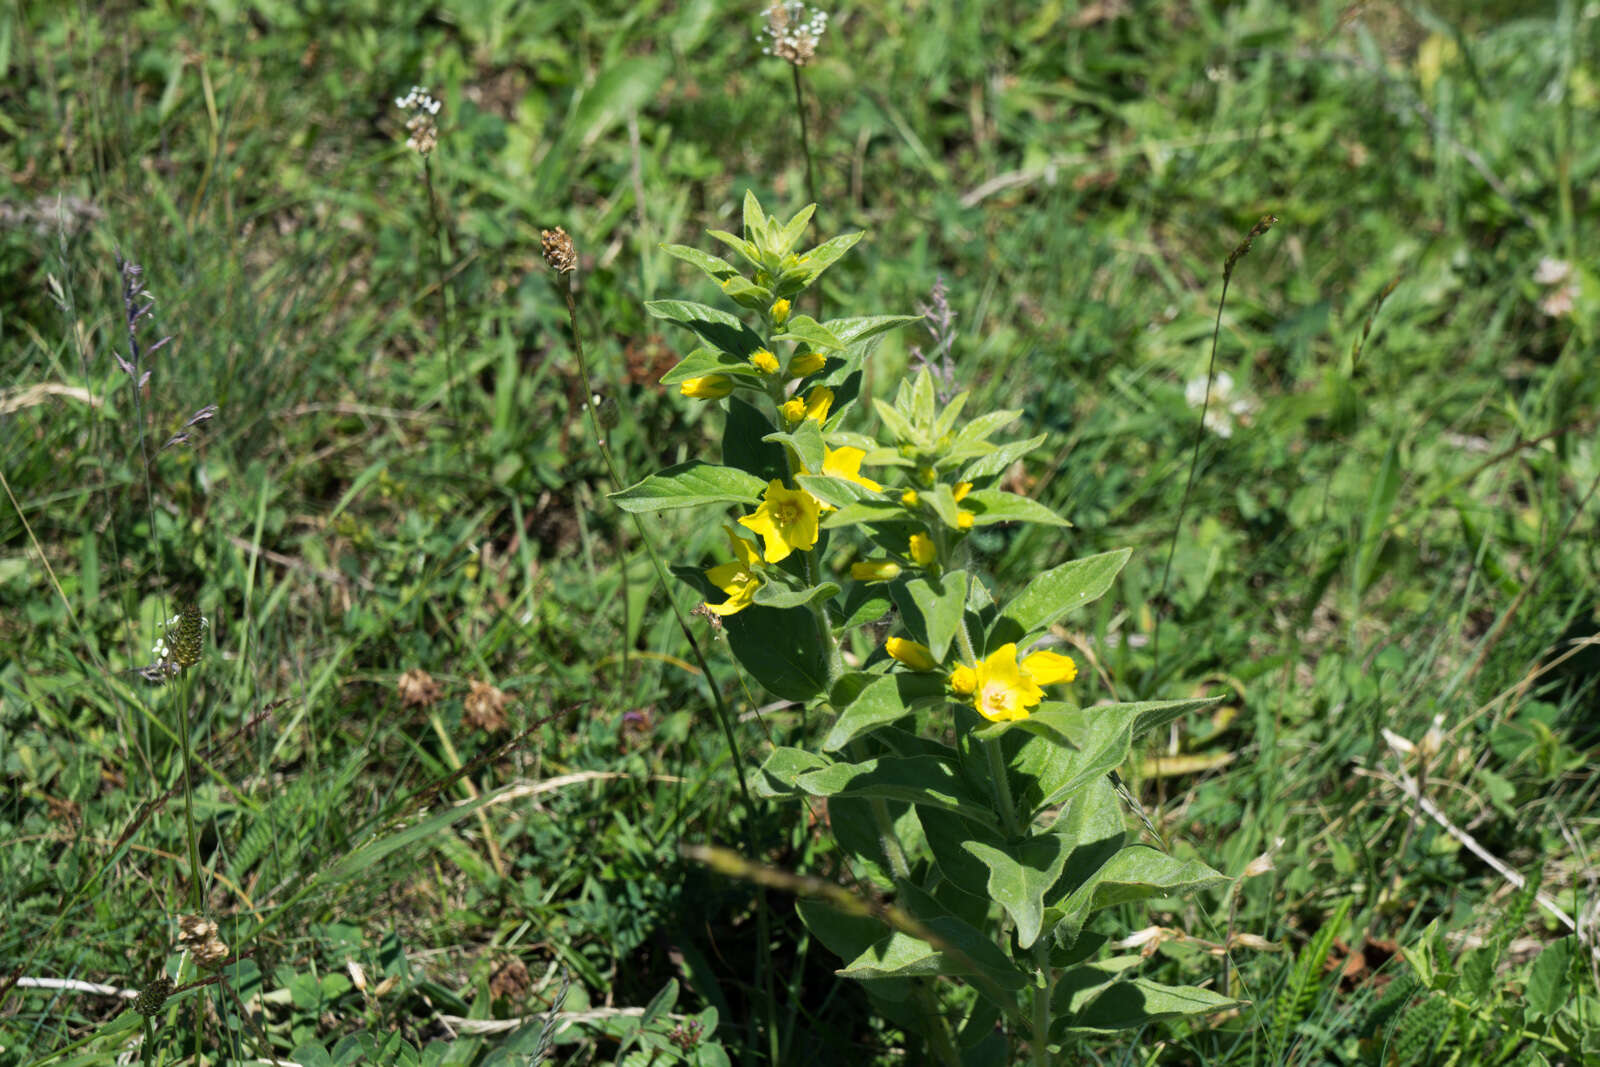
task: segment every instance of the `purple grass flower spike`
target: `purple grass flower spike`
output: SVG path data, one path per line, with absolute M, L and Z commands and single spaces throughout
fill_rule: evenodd
M 919 346 L 912 346 L 911 354 L 917 361 L 917 367 L 930 371 L 939 385 L 938 394 L 941 403 L 948 403 L 954 392 L 955 380 L 953 349 L 956 332 L 954 324 L 956 316 L 948 301 L 948 292 L 943 276 L 939 274 L 935 281 L 928 304 L 917 303 L 917 311 L 928 321 L 928 329 L 933 341 L 933 356 L 926 355 Z

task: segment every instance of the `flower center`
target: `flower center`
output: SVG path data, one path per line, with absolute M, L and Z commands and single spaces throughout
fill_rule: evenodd
M 778 505 L 773 510 L 774 518 L 779 525 L 787 526 L 796 524 L 799 518 L 799 509 L 795 504 L 786 502 Z
M 991 711 L 998 713 L 1005 713 L 1012 710 L 1012 692 L 1009 687 L 999 683 L 990 683 L 983 688 L 982 695 L 983 705 Z

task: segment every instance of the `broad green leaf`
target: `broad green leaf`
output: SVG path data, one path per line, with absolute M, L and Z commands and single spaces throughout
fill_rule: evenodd
M 1098 718 L 1112 720 L 1132 719 L 1131 736 L 1136 737 L 1189 713 L 1214 705 L 1221 698 L 1197 698 L 1184 700 L 1140 702 L 1124 704 L 1096 705 L 1087 709 L 1055 702 L 1046 702 L 1026 719 L 994 723 L 976 730 L 976 736 L 983 739 L 993 739 L 1013 730 L 1023 731 L 1054 739 L 1073 748 L 1079 748 L 1088 735 L 1083 730 L 1084 723 Z
M 879 676 L 850 697 L 847 703 L 837 704 L 841 712 L 820 746 L 825 751 L 837 751 L 862 734 L 887 723 L 895 721 L 909 713 L 912 704 L 919 701 L 942 700 L 944 692 L 944 678 L 934 673 L 898 673 Z M 833 695 L 837 698 L 844 686 L 835 684 Z
M 908 415 L 917 426 L 927 427 L 931 432 L 937 420 L 935 391 L 931 373 L 925 369 L 915 375 L 911 380 L 910 401 L 909 410 L 902 409 L 903 413 Z
M 883 502 L 883 498 L 879 493 L 857 483 L 829 475 L 803 474 L 796 477 L 798 484 L 824 503 L 836 508 L 847 507 L 859 501 Z
M 1060 880 L 1046 895 L 1047 904 L 1043 924 L 1060 950 L 1074 945 L 1091 910 L 1092 892 L 1074 896 L 1077 890 L 1091 883 L 1093 878 L 1126 844 L 1125 814 L 1121 802 L 1108 780 L 1102 777 L 1078 791 L 1051 829 L 1071 843 L 1071 849 Z
M 896 503 L 879 498 L 877 499 L 861 499 L 826 515 L 820 524 L 823 529 L 841 528 L 866 523 L 892 521 L 905 518 L 905 510 Z
M 1123 980 L 1124 973 L 1143 962 L 1144 958 L 1136 953 L 1102 959 L 1069 968 L 1057 977 L 1051 1004 L 1055 1021 L 1053 1031 L 1059 1030 L 1067 1020 L 1081 1012 L 1094 999 L 1117 982 Z
M 942 662 L 962 621 L 967 591 L 967 575 L 965 571 L 952 571 L 935 578 L 920 575 L 912 578 L 896 580 L 890 584 L 890 592 L 908 628 L 927 645 L 936 661 Z
M 815 618 L 807 608 L 776 609 L 753 605 L 724 619 L 730 649 L 743 667 L 754 679 L 775 695 L 789 700 L 806 701 L 823 691 L 828 679 L 828 652 L 822 641 Z
M 692 302 L 672 300 L 646 301 L 645 308 L 652 316 L 674 322 L 691 329 L 708 344 L 741 360 L 745 360 L 763 345 L 761 338 L 736 317 L 731 314 L 709 306 Z
M 880 920 L 868 915 L 849 914 L 819 900 L 804 899 L 796 901 L 796 910 L 807 929 L 831 952 L 843 961 L 854 960 L 888 935 L 889 928 Z M 893 1001 L 904 1001 L 909 995 L 913 987 L 909 980 L 882 980 L 873 983 L 872 991 Z
M 1564 938 L 1549 943 L 1540 953 L 1530 970 L 1525 990 L 1524 1000 L 1529 1012 L 1534 1018 L 1546 1019 L 1556 1014 L 1569 1000 L 1571 988 L 1571 970 L 1573 938 Z
M 884 841 L 873 812 L 874 803 L 866 798 L 833 797 L 827 803 L 828 825 L 837 844 L 855 863 L 865 862 L 875 865 L 876 870 L 865 872 L 864 878 L 882 885 L 892 884 L 892 865 L 883 848 Z M 926 846 L 916 810 L 909 804 L 885 801 L 883 807 L 890 820 L 891 834 L 907 855 L 914 856 L 926 851 Z
M 795 783 L 800 775 L 828 766 L 830 762 L 827 758 L 809 750 L 790 747 L 777 747 L 764 761 L 751 783 L 752 794 L 764 798 L 793 797 L 803 793 Z
M 978 416 L 961 428 L 952 443 L 959 446 L 982 443 L 986 443 L 989 436 L 1017 419 L 1021 414 L 1020 410 L 1001 410 Z
M 1100 992 L 1086 1008 L 1062 1020 L 1070 1029 L 1107 1031 L 1139 1028 L 1157 1020 L 1186 1016 L 1212 1014 L 1242 1005 L 1244 1001 L 1228 997 L 1207 989 L 1191 986 L 1171 986 L 1141 978 L 1117 982 Z
M 662 244 L 661 249 L 670 255 L 686 262 L 698 268 L 719 283 L 730 277 L 739 275 L 739 271 L 725 260 L 690 246 L 674 244 Z
M 814 796 L 876 796 L 954 812 L 981 825 L 994 827 L 995 817 L 986 801 L 973 793 L 951 764 L 933 756 L 875 758 L 856 763 L 839 763 L 802 775 L 796 784 Z M 731 617 L 737 620 L 748 612 Z
M 759 251 L 754 244 L 725 231 L 713 229 L 708 229 L 707 234 L 712 238 L 720 241 L 737 251 L 751 265 L 759 269 L 764 267 Z
M 1028 522 L 1046 525 L 1066 527 L 1072 525 L 1048 507 L 1030 498 L 997 489 L 985 489 L 970 492 L 960 503 L 961 507 L 973 513 L 975 526 L 984 526 L 1007 522 Z
M 1229 879 L 1202 862 L 1195 860 L 1181 860 L 1146 845 L 1130 845 L 1120 850 L 1095 875 L 1091 910 L 1100 910 L 1106 907 L 1151 897 L 1185 895 L 1225 883 Z
M 798 256 L 796 266 L 784 272 L 786 278 L 799 282 L 802 286 L 810 284 L 866 235 L 859 231 L 835 237 Z
M 1018 460 L 1030 454 L 1046 442 L 1047 436 L 1042 434 L 1029 439 L 1006 443 L 972 461 L 961 473 L 960 480 L 977 483 L 983 479 L 1002 474 Z
M 724 464 L 745 471 L 761 480 L 763 492 L 771 479 L 784 480 L 788 474 L 788 460 L 781 446 L 764 440 L 773 430 L 772 424 L 762 410 L 734 395 L 730 398 L 722 443 L 722 459 Z
M 892 602 L 882 583 L 858 583 L 852 584 L 841 610 L 834 620 L 834 631 L 841 634 L 856 627 L 882 619 L 891 609 Z M 803 486 L 807 479 L 801 479 Z
M 742 203 L 742 220 L 745 238 L 759 245 L 765 251 L 771 251 L 766 246 L 766 238 L 768 234 L 768 219 L 753 191 L 747 188 Z
M 1042 631 L 1066 613 L 1093 601 L 1105 593 L 1132 553 L 1128 548 L 1067 562 L 1034 577 L 1019 595 L 1007 604 L 989 639 L 990 647 L 1021 640 L 1027 635 Z
M 758 383 L 763 374 L 747 361 L 731 354 L 708 348 L 696 348 L 662 376 L 661 383 L 667 385 L 674 385 L 693 378 L 714 374 L 722 374 L 741 377 L 752 383 Z
M 938 412 L 932 428 L 932 436 L 936 439 L 941 439 L 950 433 L 954 427 L 970 396 L 970 391 L 963 391 L 950 399 Z
M 820 599 L 824 600 L 837 595 L 841 588 L 835 583 L 827 582 L 808 588 L 797 590 L 787 588 L 774 582 L 769 582 L 762 585 L 755 594 L 752 602 L 757 605 L 780 609 L 802 607 Z
M 719 287 L 724 294 L 744 308 L 763 311 L 770 307 L 773 300 L 773 295 L 770 289 L 757 285 L 740 276 L 735 275 L 719 283 Z
M 1029 949 L 1041 933 L 1045 903 L 1043 898 L 1060 876 L 1069 854 L 1070 844 L 1060 835 L 1047 833 L 1029 837 L 1019 841 L 1005 841 L 998 845 L 973 837 L 963 847 L 988 868 L 987 893 L 1014 919 L 1019 947 Z
M 772 432 L 763 437 L 764 441 L 787 445 L 793 450 L 804 468 L 809 471 L 820 473 L 825 459 L 825 447 L 820 428 L 814 420 L 805 419 L 791 432 Z
M 609 495 L 623 510 L 636 513 L 718 504 L 755 505 L 768 484 L 743 470 L 697 461 L 693 461 L 664 469 L 623 490 Z
M 894 407 L 879 398 L 873 398 L 873 406 L 878 415 L 895 439 L 902 442 L 924 447 L 931 443 L 923 440 L 908 419 Z
M 781 332 L 774 336 L 774 340 L 797 342 L 803 342 L 820 351 L 839 351 L 845 347 L 844 343 L 829 330 L 807 315 L 794 315 L 784 326 Z
M 901 902 L 930 932 L 967 957 L 966 961 L 936 948 L 927 942 L 898 931 L 893 932 L 853 958 L 840 974 L 860 980 L 939 975 L 960 976 L 986 975 L 1003 988 L 1014 991 L 1025 987 L 1028 979 L 989 937 L 953 913 L 931 895 L 911 883 L 900 888 Z

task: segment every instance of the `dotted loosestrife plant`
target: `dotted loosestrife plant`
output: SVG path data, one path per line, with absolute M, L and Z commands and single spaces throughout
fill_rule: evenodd
M 661 470 L 613 497 L 630 512 L 713 506 L 729 510 L 726 559 L 707 569 L 676 567 L 726 627 L 729 648 L 747 673 L 774 694 L 805 703 L 828 723 L 816 748 L 778 747 L 762 764 L 752 791 L 766 798 L 826 798 L 837 843 L 892 904 L 856 911 L 811 898 L 798 905 L 808 928 L 846 962 L 841 973 L 865 981 L 886 1018 L 921 1035 L 941 1061 L 962 1062 L 987 1043 L 989 1055 L 1048 1063 L 1075 1030 L 1134 1028 L 1159 1018 L 1217 1011 L 1237 1003 L 1203 988 L 1166 986 L 1134 975 L 1139 954 L 1097 958 L 1107 936 L 1095 912 L 1144 897 L 1181 895 L 1225 881 L 1214 869 L 1128 840 L 1124 811 L 1109 779 L 1139 734 L 1209 702 L 1200 700 L 1080 707 L 1072 698 L 1076 666 L 1069 656 L 1034 646 L 1064 614 L 1103 595 L 1129 556 L 1126 550 L 1074 560 L 1037 575 L 1012 598 L 999 600 L 961 566 L 971 529 L 1001 522 L 1067 523 L 1044 505 L 997 487 L 999 475 L 1045 440 L 990 441 L 1018 412 L 992 412 L 963 421 L 966 393 L 941 406 L 926 371 L 901 384 L 892 403 L 873 400 L 882 431 L 876 437 L 849 430 L 866 361 L 884 333 L 921 320 L 913 316 L 850 317 L 820 323 L 796 311 L 794 300 L 863 236 L 849 233 L 795 253 L 813 206 L 780 223 L 746 194 L 743 237 L 712 231 L 747 267 L 680 245 L 665 250 L 703 270 L 754 322 L 703 304 L 666 300 L 648 303 L 650 313 L 690 329 L 701 343 L 662 379 L 693 399 L 728 404 L 720 463 L 696 461 Z M 841 643 L 863 649 L 868 627 L 890 617 L 893 628 L 857 669 L 847 669 Z

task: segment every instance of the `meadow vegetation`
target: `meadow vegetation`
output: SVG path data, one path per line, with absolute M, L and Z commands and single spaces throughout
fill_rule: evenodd
M 281 0 L 86 4 L 20 0 L 0 26 L 0 1063 L 903 1063 L 1600 1064 L 1596 749 L 1600 749 L 1600 282 L 1594 264 L 1600 5 L 1584 2 L 902 3 L 833 7 L 812 55 L 785 54 L 754 3 Z M 1064 565 L 1130 550 L 1097 593 L 1018 629 L 1074 662 L 1032 661 L 1050 702 L 1019 718 L 1093 725 L 1096 707 L 1175 700 L 1083 787 L 1159 862 L 1206 874 L 1100 900 L 1044 971 L 1138 975 L 1143 1004 L 1063 994 L 1042 1053 L 1032 1005 L 983 1017 L 984 979 L 945 950 L 892 977 L 851 968 L 818 909 L 915 932 L 930 913 L 864 799 L 794 795 L 804 752 L 926 744 L 985 728 L 958 669 L 1004 647 L 1006 602 Z M 749 467 L 890 441 L 897 396 L 908 424 L 970 391 L 963 419 L 1014 410 L 992 443 L 1028 442 L 964 491 L 941 474 L 923 527 L 949 557 L 839 533 L 778 571 L 749 486 L 670 510 L 634 485 L 695 460 Z M 760 607 L 859 625 L 826 656 L 825 681 L 910 678 L 930 642 L 945 666 L 895 734 L 839 733 L 839 690 L 791 686 L 738 636 Z M 773 308 L 707 265 L 763 215 L 798 226 L 796 253 L 843 233 L 863 236 Z M 771 370 L 739 352 L 786 440 L 761 444 L 738 397 L 722 398 L 691 301 L 788 336 Z M 891 595 L 872 616 L 873 589 L 932 561 L 970 576 L 987 649 Z M 917 466 L 773 468 L 846 510 L 866 477 L 902 489 Z M 1005 953 L 1028 946 L 1037 914 L 981 893 L 963 914 Z M 784 416 L 785 381 L 855 372 L 834 421 Z M 838 364 L 792 373 L 791 358 L 830 350 L 825 323 L 888 318 Z M 824 613 L 810 563 L 868 590 Z M 1189 1010 L 1157 1011 L 1156 987 L 1195 990 Z M 903 803 L 889 821 L 924 844 Z

